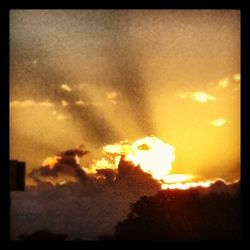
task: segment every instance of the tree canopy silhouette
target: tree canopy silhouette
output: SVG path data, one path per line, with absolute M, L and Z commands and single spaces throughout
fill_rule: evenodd
M 48 231 L 42 230 L 29 235 L 20 235 L 19 237 L 20 239 L 25 241 L 30 240 L 60 240 L 66 240 L 67 236 L 66 234 L 55 234 Z
M 196 189 L 188 190 L 169 190 L 161 191 L 153 197 L 143 197 L 135 203 L 131 205 L 131 211 L 128 216 L 124 221 L 118 223 L 113 238 L 115 240 L 223 240 L 240 239 L 240 190 L 234 196 L 224 193 L 214 193 L 202 194 Z

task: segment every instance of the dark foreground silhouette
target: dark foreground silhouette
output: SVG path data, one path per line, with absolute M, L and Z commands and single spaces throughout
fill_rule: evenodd
M 161 191 L 153 197 L 143 197 L 131 206 L 131 211 L 126 219 L 118 224 L 114 236 L 99 236 L 103 240 L 236 240 L 240 239 L 240 192 L 239 185 L 234 188 L 234 194 L 226 193 L 216 193 L 202 194 L 197 189 L 185 190 L 175 190 Z
M 56 234 L 43 230 L 39 231 L 38 231 L 30 235 L 21 235 L 18 237 L 22 240 L 60 240 L 58 241 L 67 239 L 67 235 L 61 234 Z
M 200 188 L 185 190 L 167 190 L 158 192 L 155 196 L 145 196 L 141 198 L 131 206 L 131 210 L 127 218 L 123 221 L 117 224 L 114 235 L 100 235 L 99 240 L 240 240 L 240 184 L 238 183 L 229 188 L 223 184 L 218 182 L 212 187 L 210 191 Z M 29 235 L 19 235 L 20 240 L 66 240 L 67 235 L 51 233 L 47 231 L 39 231 Z M 85 240 L 83 239 L 74 239 L 77 240 Z

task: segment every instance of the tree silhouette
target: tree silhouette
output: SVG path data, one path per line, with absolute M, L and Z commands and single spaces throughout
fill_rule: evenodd
M 220 194 L 216 193 L 202 194 L 196 189 L 188 190 L 176 190 L 160 191 L 155 197 L 143 197 L 135 203 L 131 205 L 131 211 L 128 216 L 123 222 L 118 222 L 113 239 L 118 240 L 223 240 L 240 239 L 240 192 L 233 196 L 223 193 Z
M 42 230 L 29 235 L 20 235 L 19 237 L 20 239 L 25 241 L 30 240 L 60 240 L 66 240 L 67 236 L 68 235 L 62 234 L 55 234 L 48 231 Z

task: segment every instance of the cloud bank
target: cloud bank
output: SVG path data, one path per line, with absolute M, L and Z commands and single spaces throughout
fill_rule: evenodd
M 15 240 L 22 234 L 29 234 L 39 230 L 47 230 L 55 233 L 68 234 L 68 239 L 75 240 L 73 239 L 93 240 L 98 239 L 98 235 L 103 234 L 113 234 L 115 225 L 126 217 L 129 212 L 130 204 L 134 202 L 144 195 L 155 195 L 160 189 L 160 184 L 148 174 L 143 172 L 140 168 L 133 165 L 127 162 L 120 162 L 118 169 L 100 169 L 94 174 L 87 174 L 80 166 L 77 162 L 76 157 L 86 153 L 82 150 L 67 150 L 58 155 L 59 158 L 52 168 L 48 165 L 33 171 L 31 175 L 38 184 L 37 186 L 27 188 L 25 192 L 12 192 L 11 223 L 11 238 Z M 63 183 L 57 182 L 55 186 L 49 182 L 61 176 L 69 182 Z

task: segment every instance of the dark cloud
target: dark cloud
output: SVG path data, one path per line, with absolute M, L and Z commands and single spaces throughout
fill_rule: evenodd
M 36 187 L 28 187 L 25 192 L 14 192 L 12 196 L 11 219 L 12 239 L 17 239 L 20 234 L 29 234 L 39 230 L 47 230 L 58 234 L 67 234 L 69 239 L 74 239 L 78 238 L 88 240 L 97 239 L 99 234 L 112 234 L 117 223 L 125 218 L 129 211 L 131 202 L 134 202 L 144 195 L 155 195 L 160 189 L 160 184 L 149 175 L 143 172 L 140 168 L 133 165 L 122 160 L 117 170 L 107 169 L 98 170 L 96 174 L 87 175 L 88 180 L 83 183 L 79 180 L 75 183 L 69 182 L 63 185 L 58 185 L 54 186 L 48 182 L 40 181 Z M 56 171 L 65 173 L 65 169 L 60 165 Z M 46 172 L 46 174 L 51 174 L 51 172 Z
M 73 157 L 77 156 L 81 157 L 86 154 L 90 152 L 89 151 L 85 151 L 81 149 L 70 149 L 68 150 L 67 150 L 59 154 L 60 156 L 65 157 L 70 156 L 68 157 Z M 82 144 L 81 146 L 83 147 Z
M 85 150 L 77 148 L 63 151 L 56 156 L 61 157 L 52 169 L 47 166 L 43 166 L 36 170 L 33 170 L 30 176 L 36 181 L 38 185 L 33 187 L 29 187 L 23 192 L 12 192 L 11 221 L 11 239 L 18 239 L 18 236 L 24 234 L 31 234 L 40 230 L 44 230 L 59 234 L 66 234 L 69 240 L 77 239 L 90 240 L 98 239 L 98 235 L 112 235 L 118 222 L 126 218 L 130 209 L 130 204 L 135 202 L 143 196 L 152 196 L 162 189 L 160 183 L 149 174 L 144 172 L 141 168 L 128 161 L 122 155 L 117 169 L 98 169 L 96 173 L 90 174 L 86 173 L 80 166 L 76 160 L 76 156 L 80 157 L 88 153 Z M 202 196 L 212 192 L 233 195 L 238 194 L 239 190 L 239 182 L 228 186 L 222 181 L 217 181 L 208 188 L 196 188 Z M 52 185 L 48 178 L 54 178 L 61 177 L 66 180 L 68 176 L 74 177 L 76 181 L 72 182 L 68 181 L 62 185 L 60 184 Z
M 226 194 L 233 197 L 240 194 L 241 186 L 241 182 L 239 181 L 237 181 L 231 184 L 225 184 L 225 182 L 221 180 L 218 180 L 210 186 L 208 190 L 210 192 L 220 194 Z M 205 189 L 204 190 L 205 192 Z
M 77 183 L 69 183 L 54 186 L 49 183 L 41 182 L 37 187 L 28 187 L 25 192 L 12 192 L 11 221 L 11 239 L 18 239 L 18 236 L 24 234 L 31 234 L 40 230 L 44 230 L 59 234 L 63 234 L 67 235 L 69 240 L 79 239 L 86 240 L 94 240 L 98 239 L 98 235 L 112 235 L 117 224 L 128 216 L 130 209 L 130 205 L 138 200 L 143 196 L 151 196 L 157 194 L 160 189 L 159 184 L 156 180 L 152 179 L 150 175 L 145 173 L 140 169 L 122 160 L 117 170 L 105 169 L 99 170 L 95 176 L 89 176 L 90 181 L 86 182 L 84 186 Z M 236 183 L 228 186 L 224 182 L 218 181 L 209 188 L 195 188 L 201 195 L 205 195 L 211 192 L 221 194 L 226 194 L 234 196 L 239 194 L 240 183 Z
M 111 184 L 114 182 L 117 175 L 116 171 L 115 171 L 112 169 L 97 169 L 97 171 L 96 176 L 99 177 L 103 177 L 106 181 L 107 182 Z
M 48 177 L 54 177 L 54 178 L 66 176 L 71 176 L 75 178 L 77 180 L 82 183 L 86 181 L 87 180 L 87 176 L 85 172 L 77 161 L 75 156 L 81 157 L 86 154 L 90 152 L 85 150 L 78 148 L 80 149 L 70 149 L 57 154 L 58 157 L 56 162 L 53 167 L 49 166 L 41 166 L 41 167 L 37 169 L 33 169 L 29 175 L 31 177 L 37 182 L 41 182 L 42 181 Z

